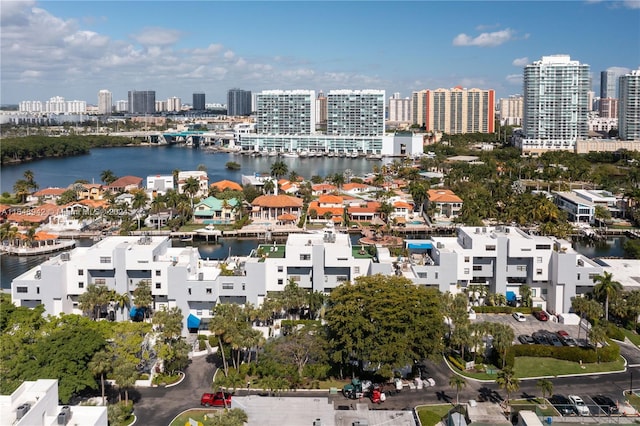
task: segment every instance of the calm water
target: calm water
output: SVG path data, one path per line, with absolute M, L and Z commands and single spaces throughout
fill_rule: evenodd
M 299 175 L 309 178 L 314 175 L 325 176 L 350 169 L 354 175 L 361 175 L 372 171 L 373 165 L 381 165 L 380 161 L 369 161 L 363 158 L 332 158 L 324 157 L 302 158 L 254 157 L 225 153 L 213 153 L 203 150 L 173 146 L 156 146 L 154 147 L 135 147 L 94 149 L 87 155 L 54 159 L 45 159 L 23 164 L 3 166 L 0 172 L 0 186 L 2 192 L 12 192 L 14 183 L 22 178 L 25 170 L 33 171 L 34 177 L 40 188 L 53 187 L 65 187 L 79 179 L 99 183 L 101 171 L 109 169 L 117 176 L 131 175 L 145 178 L 150 175 L 171 174 L 173 170 L 196 170 L 201 163 L 206 166 L 210 182 L 228 179 L 241 183 L 241 175 L 249 175 L 259 172 L 270 172 L 271 163 L 280 160 L 287 164 L 290 173 L 293 169 Z M 235 161 L 241 165 L 241 170 L 227 170 L 224 165 L 230 161 Z

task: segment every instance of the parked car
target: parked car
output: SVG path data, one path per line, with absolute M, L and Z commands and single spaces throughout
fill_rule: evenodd
M 520 312 L 515 312 L 511 315 L 518 321 L 521 322 L 525 322 L 526 320 L 526 319 L 525 315 Z
M 539 332 L 534 332 L 532 335 L 533 340 L 534 338 L 534 343 L 537 344 L 545 345 L 549 344 L 549 343 L 547 339 L 546 333 L 538 331 Z
M 549 317 L 547 313 L 545 311 L 541 310 L 537 311 L 534 311 L 533 313 L 534 317 L 540 321 L 548 321 Z
M 535 342 L 535 340 L 529 335 L 519 335 L 518 338 L 519 342 L 523 344 L 534 344 Z
M 203 393 L 200 402 L 202 406 L 209 407 L 211 406 L 216 407 L 230 407 L 232 395 L 228 393 L 224 392 L 217 392 L 215 393 Z
M 561 341 L 567 346 L 574 347 L 578 346 L 578 344 L 576 340 L 570 337 L 563 340 Z
M 556 332 L 557 336 L 562 339 L 565 339 L 570 337 L 568 333 L 564 330 L 560 330 Z
M 571 403 L 565 396 L 556 394 L 557 395 L 553 395 L 549 398 L 549 402 L 559 411 L 561 415 L 565 416 L 574 414 L 575 412 Z
M 549 344 L 555 346 L 563 346 L 563 344 L 561 340 L 555 334 L 551 333 L 550 332 L 547 336 L 548 345 Z
M 602 410 L 606 415 L 618 414 L 619 410 L 617 404 L 610 398 L 604 395 L 597 395 L 592 397 L 592 399 Z
M 588 407 L 580 396 L 576 395 L 569 395 L 568 398 L 570 402 L 577 414 L 582 416 L 586 416 L 590 414 L 590 411 Z

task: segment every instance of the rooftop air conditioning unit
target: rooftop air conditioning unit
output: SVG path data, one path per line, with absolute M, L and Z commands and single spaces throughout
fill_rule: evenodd
M 16 420 L 19 420 L 23 418 L 25 414 L 29 411 L 31 407 L 30 403 L 24 403 L 20 405 L 19 405 L 16 410 Z
M 199 281 L 203 281 L 204 276 L 203 272 L 199 272 L 198 275 L 198 279 Z
M 60 425 L 66 425 L 69 421 L 71 417 L 71 411 L 69 406 L 63 406 L 61 411 L 60 412 L 57 417 L 57 424 Z
M 60 256 L 62 261 L 69 261 L 70 259 L 70 254 L 68 253 L 62 253 Z

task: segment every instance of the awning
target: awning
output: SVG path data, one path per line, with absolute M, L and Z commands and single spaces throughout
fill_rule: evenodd
M 187 319 L 187 328 L 190 329 L 195 329 L 199 328 L 201 320 L 201 319 L 192 314 L 190 314 Z
M 421 243 L 413 242 L 408 242 L 407 244 L 407 248 L 410 249 L 432 249 L 433 247 L 433 243 L 429 242 L 419 242 Z
M 516 300 L 516 296 L 515 292 L 511 291 L 507 291 L 506 293 L 506 297 L 507 301 L 514 301 Z
M 134 306 L 130 310 L 130 317 L 135 320 L 140 321 L 144 316 L 144 310 L 143 308 L 139 308 Z

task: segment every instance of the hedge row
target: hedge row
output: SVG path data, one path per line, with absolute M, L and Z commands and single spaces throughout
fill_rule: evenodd
M 606 333 L 608 337 L 616 340 L 623 341 L 625 340 L 625 335 L 621 328 L 612 323 L 607 323 L 606 326 Z
M 546 345 L 513 345 L 507 353 L 506 360 L 507 365 L 514 366 L 515 357 L 520 356 L 547 357 L 575 362 L 591 363 L 602 362 L 612 362 L 617 360 L 621 354 L 618 345 L 614 344 L 610 344 L 596 350 L 591 348 L 573 347 L 558 347 Z
M 447 357 L 450 363 L 452 364 L 461 371 L 465 371 L 465 365 L 461 363 L 458 359 L 453 356 L 450 355 Z
M 471 308 L 477 313 L 497 313 L 510 314 L 514 312 L 520 312 L 524 314 L 531 314 L 534 309 L 527 307 L 522 307 L 500 306 L 475 306 Z

